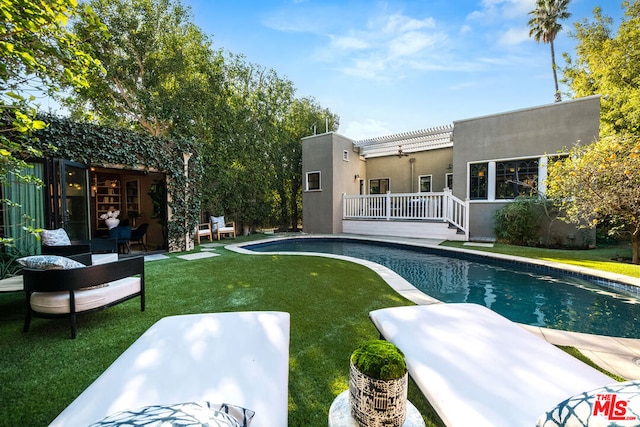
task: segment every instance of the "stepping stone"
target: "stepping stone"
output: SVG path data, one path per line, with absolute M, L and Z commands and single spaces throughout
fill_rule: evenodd
M 225 246 L 224 244 L 218 243 L 207 243 L 205 244 L 201 244 L 200 247 L 202 249 L 207 249 L 221 247 Z
M 144 258 L 145 262 L 148 261 L 161 260 L 163 259 L 167 259 L 171 258 L 167 256 L 162 254 L 154 254 L 152 255 L 146 255 Z
M 212 257 L 219 256 L 220 254 L 208 252 L 197 252 L 199 253 L 195 253 L 183 255 L 176 256 L 179 258 L 186 260 L 194 260 Z

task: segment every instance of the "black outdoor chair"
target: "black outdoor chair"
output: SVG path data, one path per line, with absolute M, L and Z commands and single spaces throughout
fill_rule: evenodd
M 120 225 L 109 230 L 109 234 L 110 238 L 116 239 L 118 247 L 118 253 L 130 253 L 130 243 L 132 231 L 130 226 L 124 226 Z M 119 250 L 122 249 L 122 252 Z
M 131 231 L 131 243 L 138 243 L 145 253 L 147 250 L 146 246 L 144 242 L 144 237 L 148 229 L 149 223 L 144 223 L 139 226 Z

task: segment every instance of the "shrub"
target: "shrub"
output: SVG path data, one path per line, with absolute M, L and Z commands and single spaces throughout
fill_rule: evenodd
M 543 214 L 543 209 L 536 198 L 522 197 L 524 198 L 517 198 L 512 202 L 506 205 L 495 213 L 494 220 L 494 231 L 497 238 L 506 243 L 527 246 L 533 246 L 537 244 L 540 239 L 539 229 L 541 225 Z

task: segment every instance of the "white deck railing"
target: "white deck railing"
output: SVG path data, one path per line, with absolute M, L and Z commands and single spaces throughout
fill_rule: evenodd
M 394 194 L 390 193 L 369 195 L 343 195 L 343 219 L 399 220 L 420 220 L 443 221 L 448 222 L 468 234 L 468 204 L 452 195 L 450 189 L 440 193 L 416 193 Z

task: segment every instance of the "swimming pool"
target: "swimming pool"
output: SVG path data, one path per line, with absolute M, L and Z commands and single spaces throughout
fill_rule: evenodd
M 637 326 L 640 319 L 640 300 L 634 297 L 616 293 L 581 277 L 544 272 L 538 267 L 521 264 L 516 267 L 504 265 L 484 259 L 480 262 L 472 257 L 446 256 L 443 251 L 405 245 L 372 241 L 361 242 L 345 239 L 303 238 L 253 244 L 244 248 L 258 252 L 312 252 L 336 254 L 373 261 L 394 271 L 426 294 L 444 302 L 465 302 L 481 304 L 516 322 L 531 325 L 570 331 L 631 338 L 640 338 Z

